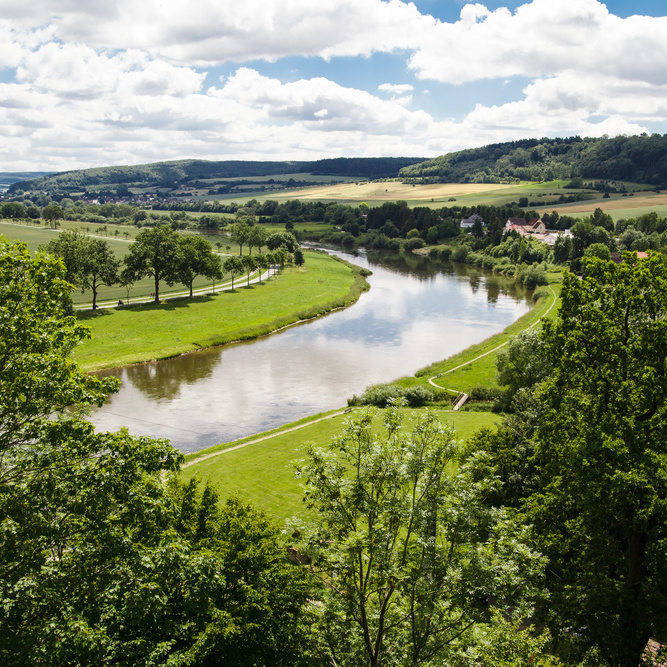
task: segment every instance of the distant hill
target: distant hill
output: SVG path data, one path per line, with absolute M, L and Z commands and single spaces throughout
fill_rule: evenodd
M 29 180 L 40 178 L 51 174 L 53 172 L 0 172 L 0 191 L 7 188 L 14 183 Z
M 400 177 L 421 182 L 497 182 L 513 179 L 538 181 L 543 180 L 582 178 L 627 181 L 667 187 L 667 135 L 654 134 L 628 137 L 602 138 L 529 139 L 489 145 L 448 154 L 400 170 Z
M 338 158 L 310 162 L 298 161 L 227 161 L 181 160 L 131 166 L 114 166 L 68 171 L 12 183 L 9 189 L 10 193 L 20 190 L 29 191 L 38 190 L 48 192 L 77 192 L 92 188 L 99 189 L 103 188 L 114 189 L 119 186 L 154 187 L 171 188 L 191 182 L 216 179 L 269 177 L 290 174 L 310 174 L 366 178 L 377 178 L 396 177 L 402 167 L 421 162 L 425 158 Z

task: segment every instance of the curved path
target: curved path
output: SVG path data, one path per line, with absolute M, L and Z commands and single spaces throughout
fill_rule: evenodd
M 462 393 L 462 391 L 444 387 L 435 383 L 434 380 L 438 378 L 451 373 L 475 362 L 482 358 L 498 351 L 498 350 L 509 344 L 509 338 L 508 340 L 494 348 L 478 356 L 455 367 L 429 378 L 428 381 L 434 387 L 454 393 L 458 395 Z M 547 286 L 554 298 L 553 302 L 545 313 L 541 317 L 526 328 L 526 330 L 534 327 L 551 312 L 557 301 L 557 296 L 552 287 L 549 285 Z M 457 401 L 457 407 L 461 407 L 462 403 Z
M 294 431 L 299 430 L 305 427 L 352 411 L 352 408 L 346 408 L 323 416 L 292 427 L 287 428 L 272 432 L 270 434 L 255 438 L 220 451 L 212 452 L 196 458 L 184 464 L 180 469 L 183 470 L 195 464 L 211 458 L 231 452 L 269 439 L 278 436 Z

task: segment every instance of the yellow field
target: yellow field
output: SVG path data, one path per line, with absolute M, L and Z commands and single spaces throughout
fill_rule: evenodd
M 447 184 L 412 185 L 396 181 L 387 182 L 372 182 L 346 183 L 305 188 L 301 190 L 292 190 L 282 195 L 272 195 L 272 199 L 299 199 L 355 201 L 388 201 L 403 200 L 407 201 L 420 200 L 440 200 L 445 201 L 450 197 L 478 194 L 497 191 L 505 189 L 516 188 L 516 185 L 498 184 L 461 184 L 457 183 Z
M 626 197 L 615 199 L 604 199 L 582 202 L 576 205 L 560 206 L 554 205 L 552 209 L 557 211 L 561 214 L 589 213 L 598 207 L 605 211 L 628 210 L 640 208 L 654 208 L 667 205 L 667 194 L 654 195 L 637 197 Z

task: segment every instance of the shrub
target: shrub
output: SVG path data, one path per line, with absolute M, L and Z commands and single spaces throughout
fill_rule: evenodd
M 465 262 L 469 253 L 469 248 L 465 245 L 456 246 L 452 252 L 451 257 L 454 261 L 461 262 Z
M 433 400 L 433 393 L 425 387 L 420 385 L 416 385 L 405 390 L 404 395 L 410 407 L 417 407 L 422 406 Z
M 348 399 L 348 405 L 373 405 L 379 407 L 385 407 L 391 399 L 395 399 L 402 398 L 404 394 L 403 390 L 400 386 L 391 384 L 377 384 L 369 386 L 359 397 L 355 395 L 350 399 Z
M 541 265 L 534 264 L 527 268 L 522 277 L 522 281 L 525 287 L 529 289 L 533 289 L 539 285 L 546 285 L 548 282 L 545 269 Z
M 424 247 L 424 242 L 422 238 L 416 237 L 411 237 L 403 242 L 403 247 L 407 250 L 411 250 Z
M 448 260 L 451 258 L 452 254 L 452 248 L 450 247 L 444 247 L 439 249 L 438 254 L 438 258 L 441 260 Z

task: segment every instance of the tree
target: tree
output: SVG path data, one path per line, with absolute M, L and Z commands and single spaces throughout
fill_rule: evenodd
M 584 250 L 584 257 L 596 257 L 602 260 L 607 261 L 611 260 L 611 254 L 608 246 L 602 243 L 593 243 Z
M 267 236 L 266 243 L 267 247 L 271 250 L 276 250 L 281 247 L 284 247 L 288 252 L 293 253 L 300 246 L 294 235 L 288 232 L 276 232 Z
M 154 281 L 154 302 L 159 304 L 159 284 L 162 279 L 171 287 L 178 279 L 178 268 L 180 264 L 180 250 L 179 235 L 167 225 L 160 225 L 150 229 L 145 229 L 138 233 L 134 243 L 130 245 L 129 253 L 125 258 L 124 282 L 133 282 L 144 277 L 152 277 Z
M 498 372 L 498 383 L 507 387 L 507 396 L 508 402 L 521 389 L 531 388 L 548 376 L 551 370 L 551 364 L 545 353 L 545 345 L 540 336 L 539 332 L 534 329 L 527 329 L 511 339 L 506 347 L 498 352 L 496 361 Z
M 64 213 L 61 207 L 55 204 L 48 204 L 43 208 L 42 212 L 42 216 L 47 222 L 51 223 L 55 228 L 55 223 L 56 221 L 64 218 Z
M 239 257 L 232 256 L 227 258 L 224 263 L 223 267 L 225 272 L 231 275 L 232 283 L 232 292 L 234 289 L 234 277 L 242 273 L 244 269 L 243 263 Z
M 243 220 L 234 223 L 229 226 L 232 239 L 239 245 L 239 255 L 242 256 L 242 248 L 248 239 L 250 231 L 250 226 Z
M 126 431 L 98 434 L 77 408 L 100 404 L 118 381 L 81 373 L 68 355 L 88 332 L 60 307 L 69 291 L 61 261 L 43 253 L 32 259 L 26 246 L 0 241 L 0 594 L 0 662 L 11 667 L 32 664 L 215 664 L 223 656 L 228 665 L 261 664 L 291 665 L 302 651 L 301 612 L 307 593 L 299 568 L 291 568 L 277 531 L 261 513 L 233 500 L 221 508 L 212 489 L 199 490 L 195 481 L 183 485 L 169 477 L 183 457 L 165 441 L 131 437 Z
M 301 266 L 304 264 L 305 260 L 303 252 L 301 248 L 297 248 L 294 253 L 294 261 L 297 266 Z
M 258 225 L 253 225 L 249 230 L 247 239 L 247 243 L 249 248 L 249 254 L 252 254 L 252 248 L 256 247 L 260 253 L 263 245 L 266 243 L 267 235 L 266 229 Z
M 76 231 L 63 231 L 45 247 L 45 250 L 63 258 L 65 264 L 67 279 L 84 292 L 87 288 L 92 290 L 92 308 L 95 309 L 99 287 L 104 285 L 109 286 L 116 284 L 120 281 L 119 272 L 120 263 L 106 241 L 85 236 Z
M 248 287 L 250 284 L 250 277 L 251 273 L 255 270 L 257 264 L 255 260 L 250 254 L 241 258 L 245 271 L 247 271 L 247 281 Z
M 307 461 L 298 471 L 306 480 L 306 501 L 316 520 L 312 529 L 306 531 L 305 552 L 322 581 L 321 606 L 313 606 L 315 641 L 327 665 L 422 665 L 449 664 L 447 660 L 470 648 L 481 631 L 475 624 L 490 622 L 495 604 L 511 616 L 511 607 L 521 617 L 527 611 L 518 592 L 522 586 L 528 597 L 540 569 L 540 558 L 521 546 L 516 530 L 484 511 L 476 496 L 476 488 L 449 472 L 456 453 L 454 434 L 429 412 L 417 422 L 411 435 L 402 431 L 399 407 L 395 404 L 385 412 L 382 433 L 374 427 L 371 410 L 352 420 L 344 433 L 326 450 L 309 447 Z
M 627 252 L 621 264 L 586 258 L 586 277 L 565 274 L 559 318 L 545 321 L 543 333 L 544 353 L 553 370 L 524 401 L 524 407 L 495 434 L 488 433 L 473 446 L 479 461 L 479 450 L 487 450 L 492 474 L 504 483 L 496 501 L 514 506 L 535 529 L 535 546 L 549 558 L 548 583 L 553 595 L 544 617 L 558 641 L 579 657 L 588 650 L 597 650 L 601 657 L 597 664 L 627 666 L 639 664 L 647 639 L 667 628 L 667 553 L 664 548 L 667 534 L 667 267 L 659 254 L 640 261 Z
M 206 239 L 197 235 L 186 235 L 179 238 L 180 252 L 178 271 L 179 280 L 189 288 L 189 296 L 193 297 L 193 282 L 198 275 L 202 275 L 211 280 L 221 277 L 221 266 L 220 259 L 213 253 L 211 245 Z
M 270 266 L 268 258 L 265 254 L 259 254 L 255 256 L 256 267 L 259 269 L 259 280 L 261 283 L 262 272 L 267 270 Z

